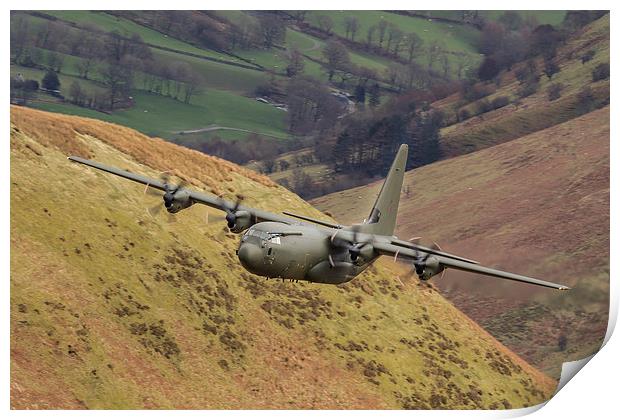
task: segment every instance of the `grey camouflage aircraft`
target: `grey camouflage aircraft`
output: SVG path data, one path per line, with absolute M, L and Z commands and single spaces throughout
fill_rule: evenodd
M 478 262 L 442 251 L 438 246 L 426 247 L 414 241 L 405 241 L 394 236 L 395 225 L 408 151 L 407 145 L 401 145 L 369 216 L 363 223 L 346 226 L 286 212 L 280 215 L 244 206 L 239 202 L 230 202 L 216 196 L 191 190 L 180 184 L 172 184 L 167 179 L 157 180 L 75 156 L 67 159 L 146 185 L 163 192 L 163 203 L 168 213 L 176 213 L 195 204 L 201 204 L 224 211 L 229 230 L 242 234 L 237 254 L 242 266 L 251 273 L 269 278 L 304 280 L 317 283 L 338 284 L 350 281 L 383 255 L 406 261 L 410 264 L 420 280 L 425 281 L 449 268 L 567 291 L 569 287 L 529 277 L 482 266 Z

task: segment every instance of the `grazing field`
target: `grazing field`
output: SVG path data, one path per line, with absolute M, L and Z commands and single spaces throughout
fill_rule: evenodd
M 454 25 L 422 18 L 406 16 L 383 11 L 345 11 L 313 11 L 308 13 L 308 19 L 314 26 L 318 26 L 318 15 L 325 15 L 330 16 L 334 23 L 334 31 L 343 38 L 346 34 L 345 27 L 345 17 L 353 16 L 357 18 L 359 22 L 358 38 L 364 41 L 368 28 L 383 20 L 394 25 L 405 32 L 414 32 L 428 44 L 433 41 L 441 41 L 447 50 L 452 52 L 475 53 L 475 45 L 478 40 L 479 32 L 474 28 L 462 25 Z
M 229 126 L 267 134 L 286 140 L 287 136 L 283 122 L 283 112 L 271 106 L 258 102 L 251 98 L 246 98 L 222 91 L 208 90 L 196 96 L 191 104 L 186 104 L 167 97 L 136 91 L 134 95 L 135 105 L 128 109 L 116 111 L 110 115 L 64 103 L 32 103 L 35 107 L 49 111 L 67 113 L 96 118 L 128 126 L 150 135 L 171 138 L 178 131 L 197 129 L 215 124 L 225 126 Z M 264 121 L 272 121 L 267 126 Z M 218 106 L 211 106 L 215 102 Z M 275 123 L 279 120 L 280 124 Z
M 210 50 L 197 47 L 185 42 L 166 35 L 124 18 L 111 15 L 102 11 L 85 11 L 80 10 L 72 11 L 50 11 L 41 12 L 49 15 L 54 16 L 60 19 L 80 25 L 93 25 L 98 28 L 105 31 L 117 31 L 123 35 L 130 36 L 133 34 L 139 35 L 143 41 L 154 46 L 167 48 L 189 53 L 210 57 L 231 60 L 230 56 Z

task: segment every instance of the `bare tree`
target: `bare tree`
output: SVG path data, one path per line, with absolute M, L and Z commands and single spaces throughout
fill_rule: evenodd
M 441 58 L 440 58 L 443 71 L 443 76 L 447 79 L 450 71 L 450 63 L 448 53 L 444 52 L 441 56 Z
M 293 48 L 288 55 L 289 64 L 286 69 L 287 76 L 293 77 L 299 74 L 303 73 L 304 67 L 304 61 L 303 56 L 297 48 Z
M 57 73 L 60 73 L 63 66 L 64 61 L 63 57 L 59 54 L 53 51 L 48 51 L 46 58 L 47 64 L 49 68 Z
M 371 25 L 373 26 L 368 27 L 367 31 L 366 42 L 366 48 L 369 49 L 371 48 L 373 40 L 374 34 L 376 32 L 377 28 L 375 25 Z
M 422 49 L 423 41 L 417 34 L 413 32 L 407 35 L 407 47 L 408 61 L 411 62 L 415 56 L 419 55 Z
M 82 106 L 83 105 L 85 93 L 83 92 L 79 82 L 75 81 L 73 81 L 70 86 L 69 92 L 69 96 L 72 102 L 78 106 Z
M 438 57 L 438 55 L 441 50 L 440 44 L 437 40 L 433 40 L 435 41 L 432 41 L 427 50 L 428 65 L 428 69 L 431 70 L 434 64 Z
M 276 15 L 272 13 L 268 13 L 258 17 L 260 28 L 263 38 L 263 43 L 265 47 L 270 48 L 275 44 L 283 41 L 285 36 L 286 28 L 284 22 Z
M 398 57 L 403 37 L 403 33 L 399 28 L 394 26 L 395 27 L 390 28 L 390 34 L 389 36 L 391 40 L 392 45 L 392 49 L 394 56 Z
M 347 37 L 348 38 L 350 34 L 350 37 L 353 42 L 355 39 L 356 34 L 359 28 L 359 22 L 356 16 L 348 16 L 344 18 L 346 38 Z
M 107 89 L 107 99 L 108 105 L 111 110 L 115 109 L 117 105 L 125 100 L 131 90 L 132 84 L 132 78 L 129 69 L 116 63 L 111 63 L 104 67 L 101 73 L 103 82 Z
M 27 20 L 20 16 L 15 21 L 11 21 L 10 30 L 10 43 L 11 57 L 15 62 L 19 63 L 25 50 L 30 42 L 30 26 Z
M 382 48 L 383 43 L 385 36 L 386 31 L 388 24 L 388 22 L 383 19 L 381 19 L 378 23 L 377 25 L 379 37 L 379 47 Z
M 184 102 L 189 104 L 192 96 L 197 93 L 199 88 L 202 83 L 202 78 L 200 74 L 190 69 L 184 81 L 184 88 L 185 86 L 184 95 Z
M 331 18 L 327 15 L 321 15 L 317 16 L 317 21 L 320 29 L 329 35 L 331 35 L 333 27 L 333 22 Z
M 340 43 L 336 41 L 329 41 L 325 46 L 322 52 L 327 62 L 326 68 L 327 66 L 329 80 L 331 81 L 334 75 L 337 70 L 341 70 L 350 63 L 349 55 L 347 50 L 345 46 Z

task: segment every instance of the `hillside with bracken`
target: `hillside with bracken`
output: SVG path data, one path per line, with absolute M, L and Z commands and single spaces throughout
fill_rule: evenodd
M 433 284 L 458 307 L 518 354 L 550 375 L 559 376 L 562 361 L 581 359 L 599 349 L 606 330 L 609 298 L 609 106 L 577 118 L 496 146 L 436 163 L 407 172 L 399 210 L 397 233 L 402 238 L 422 236 L 425 242 L 436 241 L 444 250 L 469 257 L 488 265 L 568 285 L 574 288 L 565 293 L 449 270 L 444 277 L 434 279 Z M 351 223 L 367 217 L 372 201 L 381 186 L 377 183 L 332 194 L 312 200 L 314 206 L 333 215 L 341 223 Z
M 262 176 L 222 160 L 101 121 L 12 106 L 10 142 L 11 162 L 11 407 L 18 408 L 514 408 L 538 404 L 552 395 L 556 383 L 521 359 L 449 303 L 435 289 L 412 280 L 401 285 L 389 267 L 379 264 L 357 279 L 341 287 L 260 279 L 244 271 L 234 256 L 238 238 L 219 223 L 207 223 L 207 209 L 197 205 L 177 215 L 173 223 L 164 215 L 151 216 L 145 209 L 153 204 L 142 186 L 68 162 L 66 155 L 76 154 L 154 177 L 166 169 L 198 188 L 231 198 L 243 193 L 247 205 L 274 211 L 287 210 L 316 217 L 322 215 L 295 195 Z

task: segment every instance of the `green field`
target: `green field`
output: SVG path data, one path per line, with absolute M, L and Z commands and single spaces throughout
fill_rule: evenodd
M 145 42 L 153 45 L 177 50 L 194 54 L 232 61 L 236 60 L 228 55 L 205 49 L 199 48 L 146 27 L 135 23 L 130 20 L 118 17 L 99 11 L 44 11 L 43 13 L 51 15 L 63 20 L 83 25 L 87 24 L 96 26 L 103 30 L 108 31 L 118 30 L 121 34 L 128 36 L 132 34 L 138 34 Z
M 345 18 L 349 16 L 356 16 L 359 22 L 359 27 L 355 40 L 361 43 L 365 42 L 367 29 L 382 20 L 394 25 L 405 33 L 416 33 L 424 42 L 423 48 L 425 49 L 433 42 L 439 42 L 440 48 L 447 53 L 450 64 L 449 76 L 456 77 L 456 63 L 459 55 L 465 57 L 469 66 L 475 66 L 481 59 L 475 48 L 479 37 L 479 31 L 470 26 L 451 24 L 434 20 L 400 15 L 388 12 L 370 11 L 314 11 L 308 13 L 307 21 L 318 27 L 318 15 L 329 15 L 334 23 L 334 32 L 343 38 L 346 34 L 345 27 Z M 379 72 L 383 72 L 392 61 L 387 58 L 369 54 L 353 53 L 350 60 L 356 64 L 367 67 Z M 413 60 L 426 68 L 429 64 L 429 58 L 427 52 L 422 52 Z M 433 65 L 434 71 L 440 71 L 439 59 Z M 375 31 L 373 44 L 378 45 L 378 35 Z M 387 42 L 387 31 L 383 45 Z
M 557 25 L 561 24 L 566 15 L 566 11 L 558 10 L 535 10 L 529 11 L 525 10 L 521 10 L 517 12 L 524 18 L 533 17 L 540 24 L 546 24 Z M 489 10 L 480 12 L 483 17 L 490 20 L 497 20 L 505 11 L 493 10 Z
M 383 19 L 397 27 L 405 33 L 415 32 L 427 44 L 436 40 L 443 43 L 447 51 L 455 52 L 476 53 L 475 46 L 478 40 L 479 32 L 472 27 L 457 25 L 420 18 L 405 16 L 387 12 L 375 11 L 313 11 L 308 13 L 308 21 L 318 27 L 317 19 L 318 15 L 327 15 L 331 17 L 334 23 L 334 32 L 341 36 L 345 37 L 345 18 L 352 15 L 359 20 L 359 28 L 357 33 L 356 40 L 361 41 L 365 40 L 367 29 Z
M 208 90 L 193 97 L 191 104 L 186 104 L 173 99 L 140 91 L 134 92 L 135 107 L 125 110 L 118 110 L 111 114 L 107 114 L 65 103 L 33 103 L 32 106 L 44 110 L 101 119 L 130 127 L 147 134 L 166 138 L 170 138 L 178 131 L 197 129 L 213 125 L 238 128 L 263 133 L 280 138 L 287 138 L 284 121 L 285 113 L 269 105 L 258 102 L 251 98 L 242 97 L 229 92 L 213 90 Z
M 566 11 L 556 10 L 517 10 L 516 12 L 524 18 L 534 17 L 539 24 L 544 24 L 559 25 L 563 20 L 566 14 Z M 428 18 L 440 18 L 461 21 L 462 17 L 461 11 L 453 10 L 420 10 L 415 12 Z M 482 10 L 478 12 L 482 18 L 494 21 L 498 20 L 505 11 L 503 10 Z
M 189 65 L 202 76 L 204 86 L 211 88 L 231 91 L 243 94 L 251 93 L 257 86 L 264 83 L 269 79 L 269 75 L 264 72 L 206 60 L 173 52 L 157 50 L 153 50 L 154 58 L 167 62 L 185 62 Z

